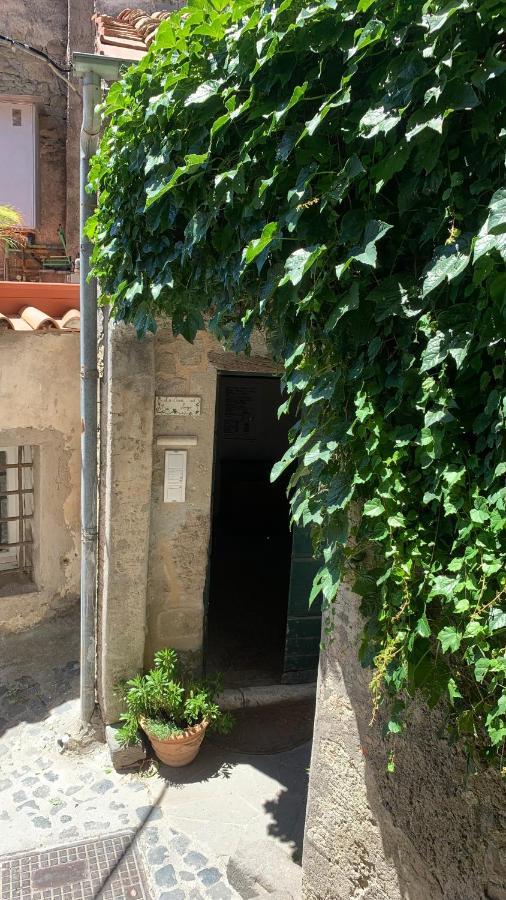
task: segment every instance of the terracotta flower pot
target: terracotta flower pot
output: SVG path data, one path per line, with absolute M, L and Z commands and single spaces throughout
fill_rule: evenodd
M 181 734 L 161 740 L 153 736 L 148 730 L 146 720 L 141 717 L 140 725 L 148 737 L 159 760 L 170 767 L 179 767 L 187 765 L 194 760 L 199 750 L 209 723 L 205 720 L 194 726 L 189 727 Z

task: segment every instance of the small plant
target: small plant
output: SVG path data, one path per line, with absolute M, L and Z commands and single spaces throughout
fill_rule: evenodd
M 206 721 L 213 728 L 221 733 L 227 733 L 232 728 L 233 722 L 231 715 L 220 710 L 216 698 L 221 689 L 221 678 L 217 676 L 211 679 L 200 680 L 183 677 L 176 651 L 167 648 L 156 652 L 154 658 L 154 667 L 145 674 L 136 676 L 123 684 L 123 695 L 127 710 L 121 717 L 123 724 L 119 734 L 120 743 L 127 745 L 137 742 L 139 723 L 149 735 L 162 741 L 183 734 L 186 729 Z
M 22 217 L 13 207 L 7 204 L 0 204 L 0 246 L 4 249 L 15 249 L 20 246 L 21 240 L 19 233 L 22 223 Z

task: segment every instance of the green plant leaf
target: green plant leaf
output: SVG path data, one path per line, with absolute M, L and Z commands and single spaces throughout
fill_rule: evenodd
M 280 286 L 290 281 L 294 285 L 298 285 L 304 276 L 312 267 L 317 260 L 325 253 L 327 249 L 325 245 L 320 245 L 315 247 L 301 248 L 293 252 L 287 259 L 285 263 L 285 276 L 280 282 Z
M 443 652 L 455 652 L 459 649 L 462 638 L 462 636 L 453 626 L 447 626 L 438 632 L 438 638 L 442 646 Z

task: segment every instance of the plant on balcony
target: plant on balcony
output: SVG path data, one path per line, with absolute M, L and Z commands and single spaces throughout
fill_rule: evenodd
M 20 243 L 19 233 L 19 229 L 22 225 L 22 218 L 18 211 L 8 204 L 0 204 L 0 246 L 3 250 L 8 249 L 14 249 L 18 247 Z

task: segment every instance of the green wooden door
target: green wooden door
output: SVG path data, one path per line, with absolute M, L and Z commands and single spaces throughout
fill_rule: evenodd
M 321 636 L 321 599 L 317 597 L 310 608 L 308 602 L 314 577 L 321 564 L 313 558 L 309 533 L 305 529 L 295 528 L 293 535 L 285 651 L 282 681 L 286 683 L 302 683 L 316 680 Z

